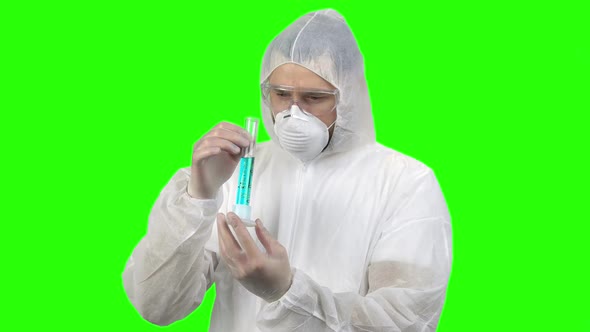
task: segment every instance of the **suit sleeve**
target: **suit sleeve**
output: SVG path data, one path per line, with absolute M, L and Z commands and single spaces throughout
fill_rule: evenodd
M 167 325 L 185 317 L 200 305 L 207 289 L 211 286 L 213 271 L 218 261 L 215 253 L 205 249 L 205 244 L 210 237 L 217 212 L 222 204 L 223 198 L 222 189 L 218 193 L 216 199 L 206 200 L 195 199 L 188 195 L 187 188 L 190 170 L 181 168 L 173 177 L 161 192 L 150 213 L 147 233 L 135 248 L 125 267 L 123 278 L 125 291 L 132 304 L 145 319 L 157 325 Z

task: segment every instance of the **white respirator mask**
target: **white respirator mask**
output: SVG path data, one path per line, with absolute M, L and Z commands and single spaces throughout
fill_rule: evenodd
M 293 104 L 291 108 L 278 113 L 275 117 L 274 131 L 278 138 L 280 146 L 285 150 L 305 163 L 314 159 L 321 153 L 328 143 L 329 139 L 329 129 L 334 125 L 335 121 L 328 127 L 320 120 L 316 117 L 308 113 L 304 113 L 297 104 Z

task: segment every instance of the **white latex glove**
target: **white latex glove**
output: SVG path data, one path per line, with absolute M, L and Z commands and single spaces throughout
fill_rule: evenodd
M 193 149 L 191 168 L 191 174 L 187 190 L 189 195 L 196 198 L 205 199 L 213 199 L 221 186 L 230 178 L 238 164 L 242 155 L 242 149 L 248 146 L 251 138 L 247 131 L 240 127 L 230 123 L 225 122 L 221 122 L 204 135 L 195 145 Z
M 221 213 L 217 215 L 217 223 L 219 238 L 219 246 L 222 258 L 229 267 L 232 274 L 244 287 L 254 294 L 268 302 L 272 302 L 281 298 L 290 288 L 292 281 L 292 274 L 286 249 L 270 235 L 259 219 L 256 220 L 255 233 L 267 252 L 262 252 L 257 246 L 254 240 L 239 217 L 231 212 L 226 216 Z M 233 235 L 228 225 L 232 225 L 237 236 L 237 240 Z

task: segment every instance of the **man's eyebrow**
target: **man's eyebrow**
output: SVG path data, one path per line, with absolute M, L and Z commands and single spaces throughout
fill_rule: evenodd
M 336 89 L 312 87 L 296 87 L 288 85 L 272 84 L 270 84 L 270 87 L 276 90 L 299 90 L 306 92 L 320 93 L 331 92 L 335 91 Z
M 275 91 L 287 92 L 291 92 L 292 90 L 292 89 L 285 87 L 273 87 L 271 88 Z

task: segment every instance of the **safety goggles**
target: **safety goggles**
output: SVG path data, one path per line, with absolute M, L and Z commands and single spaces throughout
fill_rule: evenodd
M 290 108 L 293 104 L 297 104 L 302 110 L 315 116 L 320 116 L 325 115 L 333 111 L 337 107 L 339 97 L 338 90 L 305 89 L 282 85 L 274 85 L 267 82 L 261 84 L 262 94 L 264 102 L 275 114 Z

